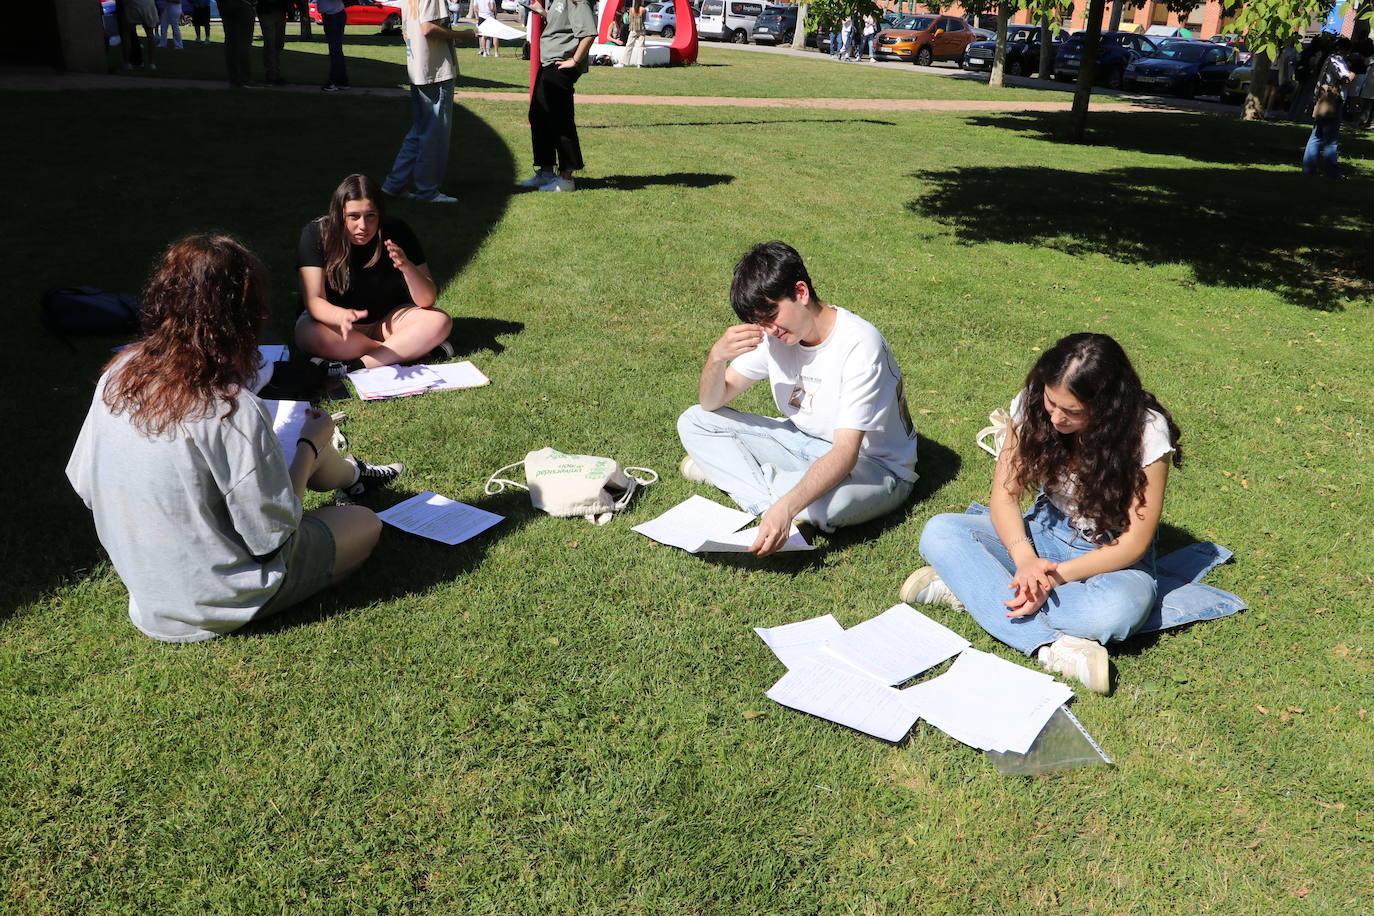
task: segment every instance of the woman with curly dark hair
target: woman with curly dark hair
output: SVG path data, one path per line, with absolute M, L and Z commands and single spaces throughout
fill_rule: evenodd
M 142 296 L 144 338 L 121 352 L 106 366 L 67 468 L 71 483 L 93 513 L 98 536 L 129 593 L 129 615 L 140 631 L 161 641 L 188 642 L 213 638 L 280 611 L 347 575 L 365 560 L 377 542 L 382 524 L 370 510 L 356 506 L 329 506 L 303 514 L 301 497 L 307 487 L 321 492 L 341 488 L 354 493 L 391 481 L 402 466 L 375 467 L 337 453 L 331 416 L 311 409 L 288 462 L 264 405 L 253 393 L 260 360 L 257 344 L 267 312 L 267 280 L 260 260 L 227 236 L 197 235 L 174 242 L 160 257 Z
M 1075 677 L 1096 693 L 1109 691 L 1109 662 L 1104 643 L 1126 639 L 1141 625 L 1155 602 L 1154 543 L 1170 465 L 1181 466 L 1180 433 L 1169 412 L 1142 385 L 1125 352 L 1113 338 L 1101 334 L 1081 333 L 1062 338 L 1036 362 L 1010 409 L 1012 420 L 997 462 L 989 515 L 947 514 L 931 518 L 921 535 L 920 552 L 932 565 L 914 572 L 901 589 L 903 601 L 964 606 L 980 625 L 999 640 L 1037 658 L 1047 669 Z M 1021 500 L 1028 491 L 1038 493 L 1029 511 L 1022 515 Z

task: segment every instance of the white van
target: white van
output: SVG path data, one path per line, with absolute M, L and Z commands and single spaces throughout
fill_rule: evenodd
M 743 44 L 748 42 L 758 16 L 771 5 L 757 0 L 703 0 L 697 19 L 697 30 L 700 38 L 726 41 Z

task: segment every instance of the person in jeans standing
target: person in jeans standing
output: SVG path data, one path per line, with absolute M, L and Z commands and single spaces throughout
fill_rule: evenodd
M 596 15 L 591 0 L 552 0 L 546 7 L 536 0 L 529 8 L 545 20 L 539 43 L 540 67 L 536 76 L 529 109 L 533 155 L 536 170 L 533 176 L 520 183 L 522 187 L 548 191 L 571 191 L 575 189 L 573 173 L 584 168 L 575 121 L 574 84 L 588 68 L 587 57 L 597 33 Z
M 166 47 L 169 30 L 171 33 L 175 50 L 183 50 L 181 27 L 182 5 L 180 0 L 166 0 L 163 6 L 160 19 L 157 46 L 161 48 Z
M 328 48 L 329 60 L 329 73 L 327 83 L 322 87 L 323 91 L 330 92 L 342 91 L 350 89 L 343 50 L 343 44 L 346 16 L 343 0 L 317 0 L 316 8 L 320 14 Z
M 443 193 L 439 187 L 445 176 L 448 162 L 452 120 L 454 82 L 458 71 L 453 45 L 454 41 L 476 38 L 474 30 L 455 31 L 451 28 L 446 0 L 402 0 L 402 26 L 407 50 L 406 59 L 411 84 L 410 93 L 412 125 L 383 184 L 383 193 L 393 196 L 405 195 L 419 201 L 433 203 L 456 203 L 456 198 Z
M 264 78 L 267 83 L 273 85 L 284 85 L 285 81 L 280 74 L 280 60 L 285 41 L 286 8 L 288 0 L 257 0 L 258 21 L 262 33 L 263 45 Z
M 1098 694 L 1109 691 L 1109 659 L 1104 643 L 1126 639 L 1142 625 L 1156 601 L 1155 541 L 1170 465 L 1181 466 L 1180 433 L 1170 414 L 1142 384 L 1121 346 L 1107 334 L 1077 333 L 1061 339 L 1036 362 L 1010 407 L 1011 421 L 997 460 L 989 514 L 940 514 L 927 521 L 920 539 L 919 552 L 931 565 L 914 572 L 901 587 L 900 598 L 910 604 L 944 604 L 965 609 L 988 634 L 1040 661 L 1043 667 L 1073 677 Z M 1021 499 L 1027 492 L 1037 493 L 1029 511 L 1022 513 Z
M 250 55 L 256 12 L 256 0 L 222 0 L 218 3 L 224 34 L 226 69 L 230 85 L 239 88 L 249 85 L 251 76 Z
M 1354 80 L 1355 75 L 1345 59 L 1352 47 L 1349 40 L 1343 37 L 1336 42 L 1334 52 L 1328 56 L 1320 71 L 1314 97 L 1313 112 L 1314 126 L 1306 145 L 1303 158 L 1303 173 L 1313 175 L 1323 174 L 1328 178 L 1343 179 L 1338 162 L 1338 148 L 1339 132 L 1344 113 L 1345 87 Z

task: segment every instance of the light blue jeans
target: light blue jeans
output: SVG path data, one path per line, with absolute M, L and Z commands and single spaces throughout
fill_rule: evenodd
M 983 629 L 1002 642 L 1029 655 L 1063 635 L 1082 636 L 1104 644 L 1125 639 L 1138 630 L 1156 603 L 1155 546 L 1133 566 L 1056 587 L 1037 614 L 1009 619 L 1004 602 L 1013 597 L 1009 586 L 1016 567 L 993 527 L 990 515 L 942 514 L 931 518 L 922 532 L 919 551 Z M 1042 494 L 1025 517 L 1027 531 L 1040 557 L 1062 562 L 1089 552 L 1098 546 L 1084 539 Z
M 678 429 L 684 448 L 712 483 L 728 494 L 743 509 L 759 516 L 798 484 L 811 466 L 834 446 L 831 442 L 805 434 L 788 419 L 764 417 L 724 407 L 710 413 L 696 404 L 679 416 Z M 898 508 L 908 497 L 915 482 L 902 479 L 876 462 L 861 455 L 847 478 L 807 507 L 799 518 L 825 531 L 866 522 Z
M 383 192 L 397 197 L 413 185 L 415 198 L 422 201 L 432 199 L 439 191 L 447 169 L 453 113 L 453 79 L 432 84 L 412 85 L 410 92 L 412 125 L 405 137 L 390 172 L 383 183 Z

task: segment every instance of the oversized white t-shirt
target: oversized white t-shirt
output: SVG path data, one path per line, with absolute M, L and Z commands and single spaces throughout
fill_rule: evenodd
M 1146 467 L 1175 450 L 1170 438 L 1167 420 L 1160 412 L 1150 409 L 1147 413 L 1141 436 L 1141 468 Z M 1070 523 L 1091 540 L 1095 530 L 1092 522 L 1078 514 L 1076 495 L 1076 477 L 1071 476 L 1060 487 L 1046 488 L 1046 496 L 1069 519 Z M 1024 388 L 1014 398 L 1009 407 L 1009 411 L 1013 424 L 1019 427 L 1024 418 L 1023 407 L 1026 392 Z
M 109 372 L 101 379 L 65 473 L 93 514 L 98 536 L 129 593 L 129 615 L 136 628 L 155 639 L 187 643 L 211 638 L 242 627 L 277 592 L 284 574 L 284 562 L 277 552 L 298 527 L 303 507 L 293 492 L 284 454 L 263 403 L 249 391 L 239 391 L 233 415 L 221 421 L 225 408 L 218 407 L 216 416 L 186 422 L 168 434 L 154 438 L 137 431 L 125 415 L 113 415 L 102 399 Z
M 833 443 L 836 429 L 852 429 L 864 432 L 860 455 L 872 459 L 902 480 L 916 480 L 917 435 L 906 404 L 903 376 L 884 337 L 872 324 L 844 308 L 835 307 L 836 321 L 828 337 L 818 345 L 786 344 L 768 335 L 757 348 L 736 358 L 730 366 L 742 376 L 756 381 L 768 378 L 778 410 L 806 434 Z
M 436 22 L 447 27 L 449 19 L 447 0 L 401 0 L 404 39 L 406 44 L 407 70 L 412 85 L 427 85 L 454 79 L 458 72 L 452 42 L 443 36 L 426 37 L 422 32 L 423 22 Z

